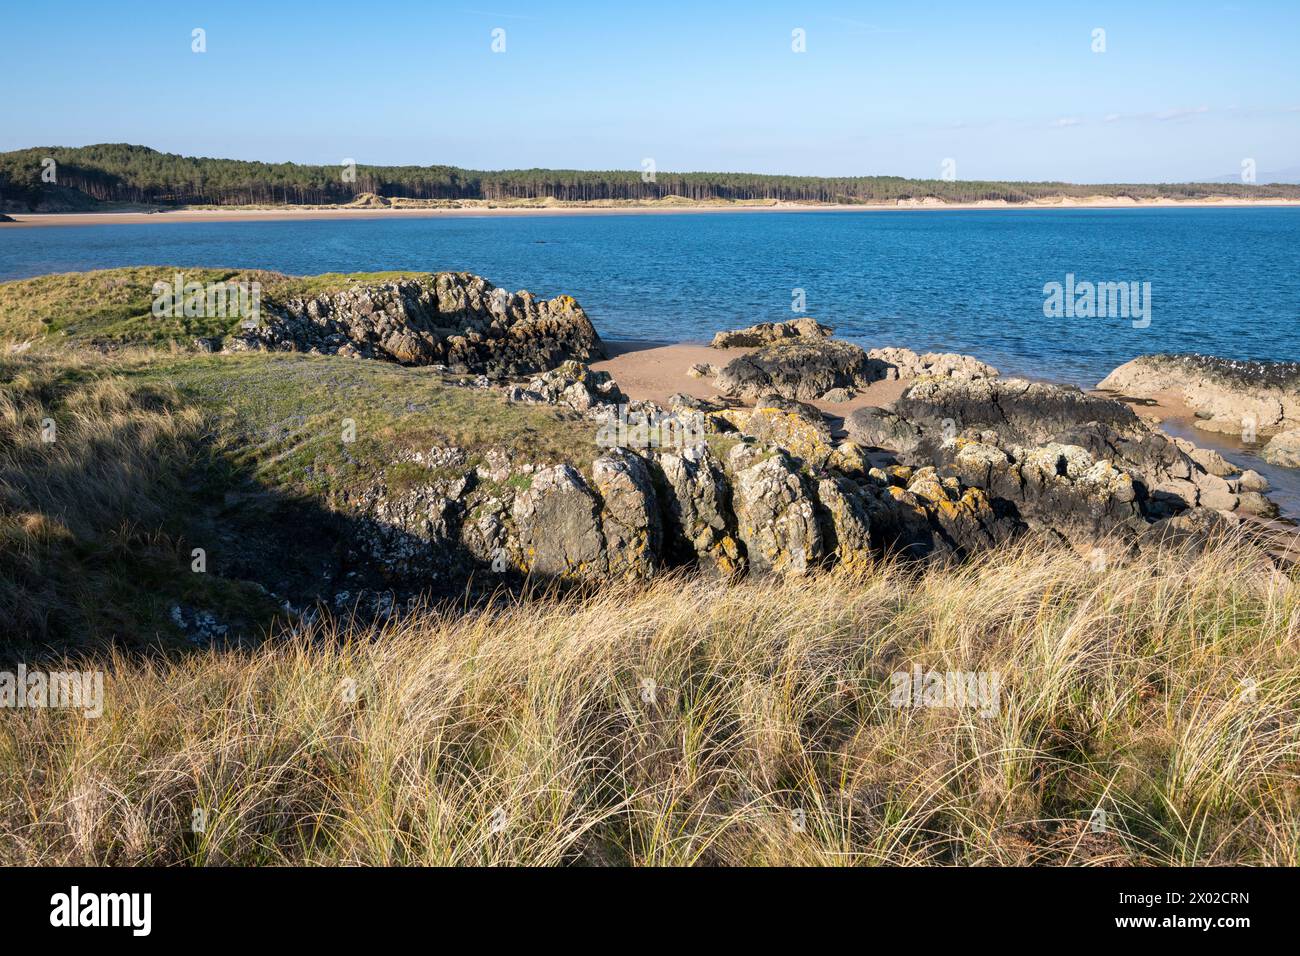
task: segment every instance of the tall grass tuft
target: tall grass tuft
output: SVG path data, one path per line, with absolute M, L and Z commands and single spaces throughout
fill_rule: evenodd
M 1248 545 L 1227 541 L 1199 556 L 1173 549 L 1099 570 L 1073 553 L 1030 545 L 997 552 L 962 567 L 920 570 L 886 562 L 866 573 L 731 585 L 683 576 L 563 598 L 505 602 L 486 609 L 425 608 L 368 631 L 323 621 L 249 651 L 214 650 L 178 659 L 113 656 L 105 660 L 105 714 L 96 720 L 65 710 L 21 710 L 0 715 L 0 864 L 590 864 L 594 865 L 861 864 L 1297 864 L 1300 860 L 1300 605 L 1295 578 L 1271 570 Z M 894 673 L 997 674 L 997 706 L 896 706 Z

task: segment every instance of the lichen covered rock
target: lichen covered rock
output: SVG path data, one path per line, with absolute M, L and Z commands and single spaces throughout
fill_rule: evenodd
M 444 365 L 456 372 L 480 372 L 496 375 L 523 375 L 551 369 L 569 359 L 588 362 L 605 356 L 604 347 L 591 322 L 573 297 L 563 295 L 542 301 L 525 291 L 511 293 L 469 273 L 441 273 L 372 282 L 356 282 L 339 290 L 277 302 L 263 300 L 261 322 L 227 341 L 230 350 L 257 349 L 353 355 L 415 365 Z
M 733 448 L 728 457 L 728 469 L 733 481 L 733 500 L 739 538 L 743 542 L 750 565 L 754 570 L 803 575 L 825 555 L 824 542 L 811 489 L 796 465 L 784 451 L 742 444 Z

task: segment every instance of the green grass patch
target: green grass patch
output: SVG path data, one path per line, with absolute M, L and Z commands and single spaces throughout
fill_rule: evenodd
M 579 416 L 545 407 L 506 404 L 498 393 L 460 386 L 435 371 L 366 360 L 292 353 L 239 353 L 227 355 L 164 357 L 127 373 L 141 382 L 172 386 L 211 417 L 214 441 L 220 456 L 272 489 L 329 495 L 364 484 L 382 473 L 400 486 L 429 479 L 429 469 L 403 462 L 406 453 L 454 445 L 472 455 L 493 447 L 530 462 L 569 461 L 586 467 L 596 455 L 595 427 Z
M 402 279 L 419 279 L 431 285 L 435 280 L 432 274 L 404 271 L 345 274 L 337 273 L 300 277 L 259 270 L 199 269 L 165 266 L 150 266 L 58 274 L 0 283 L 0 337 L 18 340 L 48 339 L 75 344 L 169 346 L 192 347 L 194 338 L 228 335 L 238 331 L 241 320 L 246 317 L 235 294 L 226 298 L 225 314 L 211 314 L 206 290 L 217 284 L 259 283 L 262 307 L 273 307 L 291 299 L 341 291 L 354 284 L 374 284 Z M 194 282 L 204 287 L 203 302 L 202 315 L 185 315 L 184 301 L 194 301 L 193 293 L 182 295 L 182 307 L 167 315 L 154 315 L 154 303 L 163 286 L 173 288 L 179 274 L 183 286 Z

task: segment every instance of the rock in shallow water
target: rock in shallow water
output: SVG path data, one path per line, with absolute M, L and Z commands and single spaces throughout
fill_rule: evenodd
M 1282 432 L 1270 438 L 1261 453 L 1263 458 L 1270 463 L 1286 467 L 1300 467 L 1300 429 Z

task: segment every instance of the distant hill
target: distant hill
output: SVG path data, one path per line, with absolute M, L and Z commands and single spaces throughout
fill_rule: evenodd
M 357 166 L 345 176 L 343 167 L 188 157 L 130 144 L 105 144 L 82 147 L 40 147 L 0 153 L 0 211 L 69 211 L 109 203 L 163 205 L 346 204 L 368 194 L 367 204 L 397 197 L 430 200 L 469 200 L 550 199 L 565 201 L 639 200 L 678 197 L 693 200 L 773 200 L 803 202 L 878 203 L 931 199 L 947 202 L 1022 202 L 1059 197 L 1092 197 L 1192 200 L 1218 196 L 1238 198 L 1300 198 L 1300 186 L 1221 183 L 1079 185 L 1059 182 L 1020 182 L 917 180 L 891 176 L 817 177 L 708 172 L 658 172 L 653 181 L 644 181 L 641 171 L 520 170 L 480 171 L 448 166 Z M 42 173 L 53 159 L 56 183 L 43 182 Z

